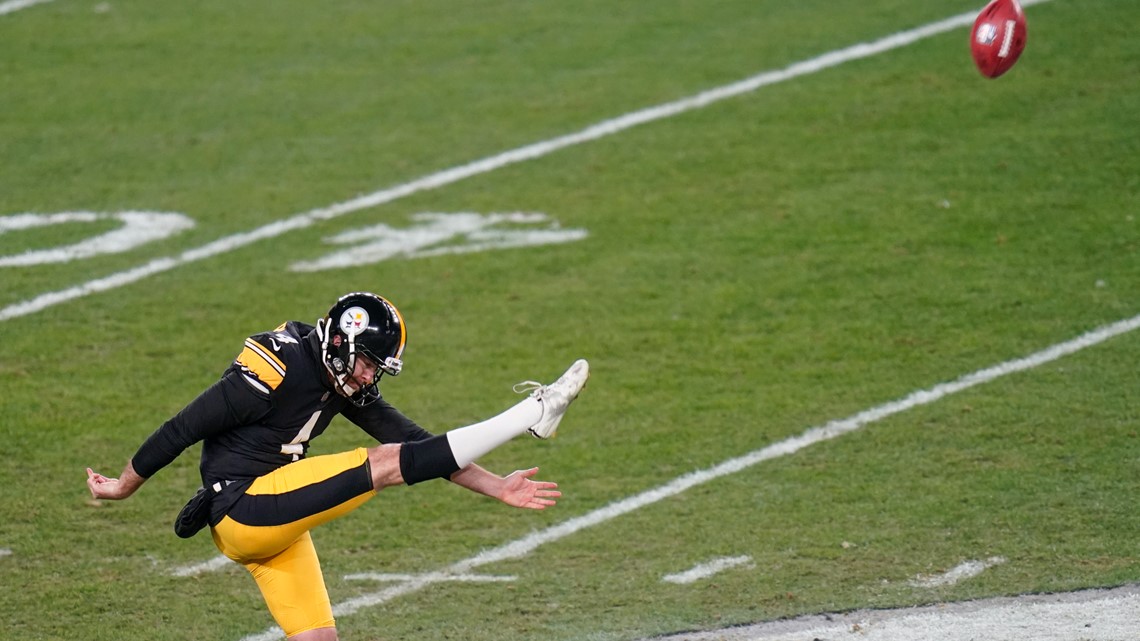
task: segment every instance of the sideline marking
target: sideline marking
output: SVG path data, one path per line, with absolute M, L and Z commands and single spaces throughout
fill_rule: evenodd
M 701 579 L 707 578 L 725 570 L 750 563 L 752 559 L 750 555 L 731 557 L 721 557 L 705 563 L 699 564 L 684 572 L 664 576 L 661 581 L 677 584 L 689 584 Z
M 1107 590 L 1098 589 L 1056 594 L 1027 595 L 885 610 L 864 609 L 853 612 L 814 615 L 695 633 L 681 633 L 640 641 L 803 641 L 807 639 L 849 639 L 861 641 L 911 641 L 922 639 L 942 641 L 1013 640 L 1030 639 L 1034 641 L 1116 641 L 1136 638 L 1136 622 L 1140 617 L 1140 587 L 1135 584 Z
M 726 461 L 707 469 L 691 472 L 663 485 L 626 498 L 457 562 L 439 571 L 417 576 L 406 582 L 374 593 L 361 595 L 333 606 L 334 616 L 347 616 L 364 608 L 377 606 L 395 598 L 418 591 L 449 576 L 466 574 L 481 565 L 524 557 L 543 544 L 552 542 L 679 494 L 691 488 L 744 470 L 765 461 L 793 454 L 809 446 L 839 437 L 886 418 L 1011 374 L 1029 370 L 1140 328 L 1140 314 L 1090 331 L 1066 342 L 1059 343 L 1025 357 L 1004 362 L 910 394 L 902 398 L 823 425 L 810 428 L 800 434 Z M 261 633 L 245 637 L 242 641 L 272 641 L 282 638 L 281 628 L 273 627 Z
M 26 316 L 65 302 L 127 285 L 190 263 L 225 253 L 350 213 L 388 203 L 420 192 L 429 191 L 514 164 L 543 157 L 559 150 L 619 133 L 636 126 L 671 117 L 788 80 L 811 74 L 852 61 L 870 57 L 973 23 L 978 12 L 969 12 L 909 30 L 900 32 L 869 43 L 860 43 L 793 64 L 780 70 L 769 71 L 686 98 L 633 112 L 595 124 L 574 133 L 528 145 L 438 172 L 398 185 L 326 207 L 315 209 L 245 232 L 224 237 L 174 256 L 159 258 L 133 268 L 65 289 L 47 293 L 0 309 L 0 321 Z M 1021 0 L 1022 7 L 1047 2 L 1051 0 Z
M 991 567 L 1005 563 L 1006 559 L 1002 557 L 991 557 L 983 561 L 971 560 L 962 563 L 945 573 L 931 576 L 919 576 L 907 583 L 914 587 L 931 588 L 954 584 L 966 579 L 975 577 Z
M 6 2 L 0 3 L 0 15 L 4 15 L 10 13 L 38 4 L 46 3 L 51 0 L 10 0 Z
M 11 556 L 13 553 L 11 549 L 5 548 L 0 548 L 0 557 L 2 557 Z

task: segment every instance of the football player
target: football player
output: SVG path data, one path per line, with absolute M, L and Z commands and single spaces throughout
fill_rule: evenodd
M 586 360 L 576 361 L 554 384 L 542 385 L 529 381 L 515 388 L 529 396 L 504 412 L 485 421 L 434 436 L 383 400 L 376 386 L 381 375 L 398 376 L 407 335 L 403 317 L 391 302 L 370 292 L 343 295 L 315 326 L 293 321 L 246 339 L 242 351 L 218 380 L 145 440 L 117 479 L 87 469 L 87 485 L 94 499 L 125 499 L 191 445 L 202 441 L 200 468 L 203 487 L 181 512 L 174 527 L 179 535 L 187 538 L 208 525 L 218 550 L 250 571 L 277 623 L 292 641 L 327 641 L 337 639 L 334 618 L 310 530 L 357 508 L 385 487 L 442 478 L 515 507 L 539 510 L 554 505 L 560 494 L 555 483 L 535 480 L 536 467 L 499 477 L 473 461 L 516 436 L 529 432 L 539 438 L 549 438 L 590 375 Z M 374 447 L 305 458 L 311 440 L 321 434 L 337 414 L 345 417 L 381 443 Z

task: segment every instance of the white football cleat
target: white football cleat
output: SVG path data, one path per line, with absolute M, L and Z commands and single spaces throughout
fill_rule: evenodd
M 527 430 L 536 438 L 547 439 L 554 435 L 563 416 L 571 403 L 583 389 L 589 377 L 589 364 L 585 359 L 579 359 L 560 377 L 549 385 L 542 385 L 536 382 L 528 381 L 515 386 L 516 391 L 530 390 L 530 396 L 542 404 L 543 414 L 539 421 Z

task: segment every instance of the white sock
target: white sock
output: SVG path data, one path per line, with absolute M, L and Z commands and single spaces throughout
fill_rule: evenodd
M 480 457 L 526 431 L 541 419 L 543 412 L 541 403 L 533 398 L 528 397 L 509 409 L 494 417 L 478 423 L 448 431 L 446 435 L 454 457 L 460 468 L 464 467 Z

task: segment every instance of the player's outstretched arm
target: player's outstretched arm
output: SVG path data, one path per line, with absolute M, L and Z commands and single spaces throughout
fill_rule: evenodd
M 475 464 L 471 464 L 451 475 L 450 480 L 459 485 L 499 500 L 511 506 L 528 509 L 545 509 L 556 504 L 556 500 L 561 494 L 556 483 L 531 480 L 539 472 L 537 467 L 514 472 L 505 477 L 501 477 L 486 470 Z
M 129 497 L 147 480 L 135 471 L 132 461 L 128 463 L 119 478 L 109 478 L 95 472 L 91 468 L 87 468 L 87 485 L 93 498 L 98 499 L 121 500 Z

